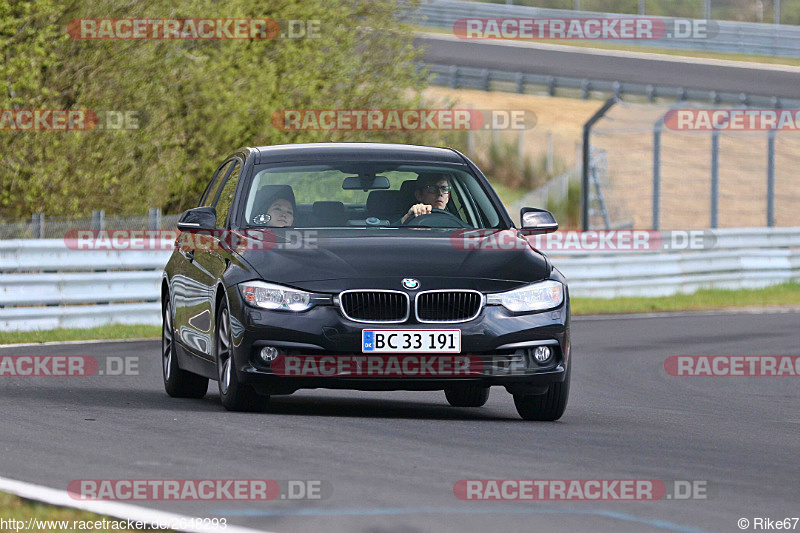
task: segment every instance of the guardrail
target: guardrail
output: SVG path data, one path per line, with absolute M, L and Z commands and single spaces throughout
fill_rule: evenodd
M 63 239 L 0 240 L 0 331 L 21 330 L 94 327 L 113 323 L 126 324 L 160 324 L 160 305 L 159 301 L 161 272 L 169 257 L 171 251 L 141 251 L 123 250 L 105 251 L 68 249 Z
M 565 89 L 579 94 L 582 98 L 587 99 L 594 93 L 600 93 L 601 97 L 614 96 L 621 98 L 627 95 L 640 96 L 651 102 L 661 99 L 704 102 L 714 105 L 721 104 L 776 108 L 800 108 L 800 100 L 774 97 L 770 96 L 723 92 L 687 88 L 592 79 L 554 76 L 450 65 L 430 64 L 420 64 L 420 68 L 424 67 L 428 69 L 431 83 L 456 89 L 461 88 L 481 89 L 487 91 L 494 90 L 524 94 L 541 92 L 554 97 L 557 91 Z
M 682 252 L 650 251 L 610 252 L 562 251 L 550 253 L 553 262 L 568 278 L 571 296 L 595 298 L 670 296 L 679 293 L 688 294 L 702 288 L 736 289 L 761 287 L 800 280 L 800 228 L 747 228 L 743 229 L 720 229 L 712 231 L 717 240 L 712 249 Z
M 170 251 L 85 251 L 68 249 L 63 240 L 0 240 L 0 331 L 90 327 L 114 323 L 156 325 L 160 323 L 160 288 L 161 270 L 169 258 Z M 554 263 L 568 278 L 572 297 L 660 296 L 692 292 L 700 288 L 730 288 L 761 287 L 800 279 L 800 228 L 716 229 L 717 244 L 710 250 L 685 252 L 592 252 L 582 251 L 549 253 Z
M 699 39 L 621 40 L 614 42 L 634 46 L 644 46 L 675 49 L 792 57 L 800 57 L 800 30 L 799 26 L 712 20 L 708 21 L 718 26 L 718 33 L 712 37 Z M 453 25 L 457 20 L 465 18 L 631 18 L 640 15 L 549 9 L 524 6 L 484 3 L 459 0 L 434 0 L 421 3 L 417 11 L 410 14 L 411 20 L 418 24 L 452 29 Z M 669 28 L 677 18 L 670 17 L 655 17 L 643 16 L 647 18 L 660 18 Z

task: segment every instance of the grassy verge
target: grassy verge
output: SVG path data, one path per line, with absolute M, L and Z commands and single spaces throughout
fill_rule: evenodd
M 161 334 L 161 326 L 133 325 L 112 325 L 85 329 L 59 329 L 35 331 L 0 331 L 0 344 L 81 340 L 104 339 L 125 339 L 148 338 L 159 338 Z
M 800 283 L 788 283 L 760 289 L 732 290 L 712 289 L 704 289 L 688 295 L 681 294 L 667 297 L 647 298 L 632 297 L 610 299 L 576 298 L 571 299 L 572 312 L 576 315 L 657 312 L 709 310 L 744 307 L 779 306 L 800 306 Z
M 610 42 L 563 40 L 522 39 L 521 41 L 548 44 L 553 44 L 587 48 L 591 48 L 632 52 L 653 53 L 676 56 L 748 62 L 794 66 L 800 66 L 800 59 L 787 57 L 756 55 L 675 49 L 645 46 L 634 46 Z M 417 32 L 426 33 L 453 34 L 452 29 L 418 26 L 414 28 Z
M 508 209 L 515 203 L 528 193 L 530 192 L 530 189 L 522 187 L 523 188 L 514 188 L 498 182 L 496 181 L 492 181 L 492 187 L 495 191 L 504 205 Z M 516 214 L 509 212 L 513 219 Z
M 70 532 L 85 531 L 77 521 L 92 522 L 95 527 L 96 522 L 106 520 L 105 527 L 97 528 L 92 526 L 92 530 L 129 532 L 138 531 L 125 528 L 126 522 L 84 511 L 68 508 L 58 507 L 22 499 L 14 495 L 0 492 L 0 516 L 6 523 L 0 531 L 34 531 L 43 532 L 47 531 Z M 32 518 L 38 520 L 39 524 L 32 523 L 33 527 L 28 530 L 28 521 Z M 20 521 L 24 524 L 17 523 L 15 528 L 8 525 L 10 520 Z M 41 521 L 67 522 L 59 523 L 42 524 Z M 114 521 L 118 526 L 109 525 Z

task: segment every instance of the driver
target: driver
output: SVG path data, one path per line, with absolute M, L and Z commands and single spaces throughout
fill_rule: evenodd
M 421 215 L 431 213 L 431 209 L 445 209 L 450 198 L 451 186 L 446 178 L 433 175 L 418 176 L 414 194 L 416 199 L 420 202 L 412 206 L 399 222 L 404 225 L 408 220 Z

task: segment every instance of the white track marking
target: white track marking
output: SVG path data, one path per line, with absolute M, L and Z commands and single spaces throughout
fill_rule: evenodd
M 160 337 L 153 337 L 149 338 L 125 339 L 107 339 L 85 340 L 63 341 L 33 342 L 27 343 L 5 344 L 0 344 L 0 349 L 4 348 L 27 347 L 43 346 L 64 345 L 89 344 L 110 343 L 130 343 L 134 342 L 161 341 Z
M 150 523 L 157 522 L 167 523 L 191 519 L 191 517 L 128 504 L 109 501 L 84 501 L 71 499 L 65 490 L 60 490 L 6 478 L 0 476 L 0 491 L 8 492 L 19 497 L 52 505 L 77 509 L 108 516 L 116 519 Z M 265 531 L 229 525 L 227 527 L 194 529 L 188 529 L 174 528 L 174 530 L 192 533 L 208 533 L 214 531 L 229 533 L 270 533 Z

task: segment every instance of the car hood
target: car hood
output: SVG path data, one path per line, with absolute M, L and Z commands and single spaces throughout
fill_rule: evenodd
M 262 279 L 311 291 L 332 292 L 349 289 L 370 288 L 401 290 L 403 278 L 416 278 L 420 283 L 420 289 L 468 288 L 488 292 L 506 290 L 527 283 L 547 278 L 551 268 L 549 261 L 514 230 L 483 230 L 466 241 L 462 238 L 463 232 L 437 229 L 397 230 L 388 229 L 363 231 L 354 230 L 303 230 L 276 232 L 276 245 L 270 250 L 247 250 L 238 252 Z M 504 235 L 504 245 L 501 249 L 494 245 L 498 234 Z

